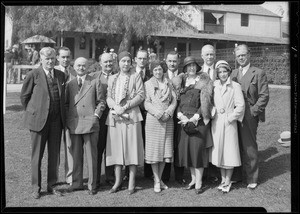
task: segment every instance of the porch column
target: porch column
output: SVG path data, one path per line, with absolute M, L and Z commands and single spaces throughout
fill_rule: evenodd
M 60 41 L 60 45 L 62 48 L 63 44 L 63 31 L 61 29 Z
M 186 56 L 190 55 L 189 54 L 189 42 L 187 42 L 186 45 Z
M 95 38 L 96 37 L 92 36 L 92 48 L 91 46 L 92 50 L 92 58 L 96 60 L 98 59 L 95 59 L 95 53 L 96 55 L 95 50 L 96 52 L 95 46 L 96 48 L 95 42 Z

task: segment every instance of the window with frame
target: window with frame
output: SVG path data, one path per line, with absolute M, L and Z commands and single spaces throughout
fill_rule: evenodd
M 243 26 L 248 27 L 249 25 L 249 14 L 241 14 L 241 26 Z

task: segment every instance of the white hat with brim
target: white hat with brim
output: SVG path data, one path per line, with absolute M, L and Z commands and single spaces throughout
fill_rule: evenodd
M 291 143 L 291 135 L 290 131 L 285 131 L 280 134 L 280 139 L 278 139 L 278 141 L 281 145 L 281 146 L 285 147 L 289 147 Z

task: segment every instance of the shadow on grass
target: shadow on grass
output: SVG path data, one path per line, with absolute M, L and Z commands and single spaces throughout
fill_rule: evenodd
M 12 106 L 8 106 L 7 105 L 6 110 L 11 111 L 15 111 L 20 112 L 18 111 L 23 111 L 23 106 L 21 105 L 10 105 Z
M 278 153 L 277 148 L 274 147 L 270 147 L 265 150 L 259 152 L 259 156 L 261 157 L 261 160 L 259 164 L 259 182 L 262 183 L 266 182 L 271 179 L 278 176 L 290 171 L 290 154 L 282 154 L 273 158 L 271 157 L 274 155 Z

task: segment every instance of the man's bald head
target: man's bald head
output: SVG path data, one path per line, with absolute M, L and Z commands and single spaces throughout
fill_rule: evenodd
M 87 63 L 88 60 L 87 59 L 83 57 L 80 57 L 76 59 L 74 63 L 74 68 L 78 76 L 82 76 L 86 74 L 87 70 L 86 71 Z

